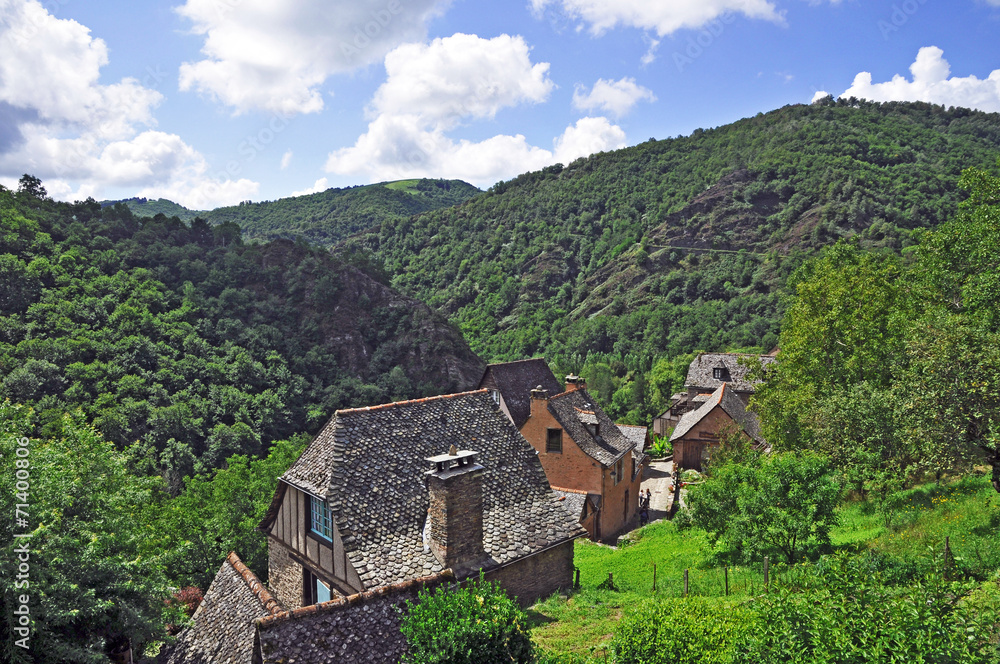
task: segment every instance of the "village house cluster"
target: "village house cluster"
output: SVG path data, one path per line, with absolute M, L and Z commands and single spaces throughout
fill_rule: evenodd
M 170 664 L 231 663 L 398 662 L 406 647 L 399 629 L 399 609 L 422 589 L 485 575 L 525 605 L 574 585 L 573 541 L 581 537 L 608 541 L 636 523 L 644 468 L 649 464 L 647 428 L 614 424 L 587 391 L 583 378 L 567 375 L 564 389 L 542 358 L 488 365 L 476 391 L 338 411 L 279 481 L 269 509 L 259 527 L 267 538 L 269 555 L 268 588 L 232 552 L 223 563 L 191 622 L 164 659 Z M 746 409 L 746 395 L 753 391 L 734 355 L 706 354 L 692 362 L 684 395 L 677 395 L 653 427 L 673 426 L 675 458 L 683 467 L 700 467 L 723 427 L 734 426 L 761 444 L 755 416 Z

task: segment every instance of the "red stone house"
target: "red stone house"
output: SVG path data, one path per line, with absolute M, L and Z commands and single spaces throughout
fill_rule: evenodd
M 399 644 L 398 613 L 393 609 L 420 584 L 462 580 L 483 571 L 525 605 L 573 584 L 573 540 L 587 534 L 552 491 L 536 453 L 501 410 L 486 389 L 338 412 L 279 481 L 272 503 L 260 527 L 267 537 L 269 552 L 269 591 L 263 603 L 255 576 L 241 573 L 231 559 L 223 564 L 204 601 L 205 610 L 183 634 L 169 664 L 204 662 L 396 662 L 399 657 L 372 657 L 371 643 Z M 362 604 L 385 614 L 375 623 L 354 609 Z M 344 637 L 344 626 L 356 623 L 372 633 Z M 358 648 L 331 658 L 330 646 Z M 252 656 L 221 657 L 227 650 Z
M 736 391 L 724 382 L 697 408 L 684 414 L 676 426 L 670 439 L 673 447 L 675 468 L 701 470 L 713 451 L 720 443 L 721 437 L 731 432 L 745 437 L 754 445 L 764 446 L 765 442 L 760 433 L 758 420 L 755 414 L 747 409 L 745 404 Z
M 578 377 L 568 376 L 565 392 L 542 358 L 488 365 L 479 386 L 487 388 L 524 437 L 536 450 L 550 484 L 594 540 L 614 538 L 637 515 L 643 467 L 649 462 L 641 441 L 631 430 L 627 436 L 603 411 L 586 391 L 586 383 Z

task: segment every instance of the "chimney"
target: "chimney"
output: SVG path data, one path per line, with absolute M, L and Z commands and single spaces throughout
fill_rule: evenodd
M 542 389 L 541 385 L 539 385 L 530 391 L 530 416 L 533 417 L 547 408 L 547 402 L 549 398 L 548 390 Z
M 580 389 L 586 389 L 586 381 L 581 377 L 571 374 L 566 376 L 565 380 L 566 384 L 566 393 Z
M 443 566 L 458 573 L 480 566 L 485 556 L 483 545 L 483 517 L 482 466 L 475 462 L 478 452 L 467 450 L 458 451 L 453 444 L 448 453 L 425 459 L 433 466 L 426 474 L 429 494 L 428 520 L 429 524 L 429 546 L 434 555 Z

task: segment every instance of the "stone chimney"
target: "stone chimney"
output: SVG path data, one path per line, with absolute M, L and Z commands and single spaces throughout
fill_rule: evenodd
M 581 377 L 571 374 L 566 376 L 565 380 L 566 386 L 566 393 L 580 389 L 586 389 L 586 381 Z
M 448 453 L 425 459 L 433 466 L 426 474 L 429 494 L 429 547 L 440 563 L 457 573 L 479 567 L 485 557 L 483 542 L 483 497 L 481 476 L 484 468 L 476 462 L 477 451 L 457 450 L 453 444 Z
M 530 391 L 530 416 L 533 417 L 547 408 L 547 402 L 549 398 L 548 390 L 543 389 L 540 385 Z

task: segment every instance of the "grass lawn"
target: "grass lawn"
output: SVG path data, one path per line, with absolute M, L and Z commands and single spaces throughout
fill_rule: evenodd
M 554 596 L 530 609 L 533 639 L 543 649 L 557 653 L 571 653 L 602 663 L 604 649 L 622 615 L 654 597 L 665 601 L 683 595 L 683 572 L 689 570 L 689 594 L 716 597 L 724 595 L 723 570 L 714 564 L 706 533 L 695 529 L 681 531 L 671 522 L 661 520 L 634 533 L 631 545 L 615 548 L 580 539 L 575 547 L 575 563 L 580 571 L 581 589 L 570 596 Z M 1000 567 L 1000 498 L 984 476 L 975 476 L 948 483 L 923 485 L 902 493 L 881 513 L 870 504 L 851 500 L 838 507 L 838 525 L 830 535 L 835 549 L 880 552 L 915 568 L 930 568 L 934 556 L 943 556 L 945 537 L 949 537 L 955 565 L 980 577 L 994 575 Z M 731 595 L 757 594 L 763 587 L 762 569 L 729 568 Z M 612 574 L 615 590 L 607 588 L 608 573 Z M 657 573 L 657 590 L 653 591 L 653 564 Z M 783 568 L 777 564 L 773 572 L 781 575 Z

